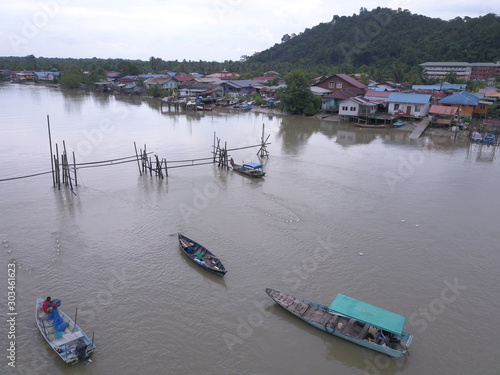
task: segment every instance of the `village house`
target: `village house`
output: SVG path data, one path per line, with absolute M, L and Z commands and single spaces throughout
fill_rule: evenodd
M 239 78 L 240 76 L 238 73 L 234 73 L 230 72 L 225 69 L 223 71 L 219 73 L 215 73 L 204 76 L 204 77 L 209 78 L 217 78 L 221 80 L 234 80 Z
M 260 77 L 254 77 L 251 79 L 259 84 L 270 83 L 276 80 L 277 82 L 278 78 L 277 77 L 267 76 L 264 76 Z
M 111 82 L 116 80 L 122 75 L 118 72 L 111 71 L 106 74 L 107 80 Z
M 417 94 L 395 93 L 391 93 L 386 100 L 388 105 L 388 114 L 403 117 L 423 117 L 427 115 L 430 107 L 431 95 L 425 94 Z
M 167 75 L 167 76 L 156 77 L 152 77 L 147 79 L 143 82 L 144 86 L 148 88 L 152 86 L 157 85 L 161 90 L 176 89 L 178 86 L 178 82 L 172 77 Z
M 496 88 L 489 88 L 479 89 L 479 91 L 477 92 L 484 94 L 486 99 L 494 101 L 500 100 L 500 90 L 495 87 Z
M 350 88 L 339 91 L 327 93 L 327 94 L 322 96 L 322 110 L 327 111 L 338 112 L 340 104 L 344 100 L 363 95 L 365 90 L 353 87 L 355 88 Z
M 438 127 L 443 126 L 451 126 L 452 123 L 458 111 L 458 107 L 453 106 L 435 105 L 431 105 L 429 112 L 430 124 L 434 125 Z
M 440 100 L 439 105 L 454 106 L 458 107 L 458 115 L 462 117 L 471 117 L 475 114 L 485 115 L 487 113 L 489 102 L 484 101 L 480 101 L 480 98 L 476 95 L 465 91 L 461 91 L 448 96 Z
M 43 72 L 35 72 L 36 79 L 40 80 L 41 81 L 53 82 L 55 78 L 56 79 L 59 79 L 60 77 L 60 73 L 58 72 L 45 72 L 41 71 Z
M 141 86 L 140 86 L 135 83 L 130 83 L 128 84 L 124 84 L 121 88 L 121 92 L 125 94 L 132 95 L 137 95 L 141 93 L 143 91 L 142 90 Z
M 346 74 L 335 74 L 324 79 L 314 85 L 315 86 L 335 92 L 350 88 L 357 88 L 366 91 L 367 86 Z
M 182 86 L 186 86 L 192 83 L 196 82 L 195 77 L 190 75 L 186 76 L 175 76 L 172 78 L 178 82 L 178 87 Z
M 36 78 L 35 72 L 31 71 L 12 71 L 11 74 L 11 81 L 16 82 L 21 82 L 32 81 Z
M 255 92 L 262 86 L 259 83 L 252 80 L 231 80 L 230 81 L 226 81 L 221 84 L 224 89 L 224 94 L 228 94 L 232 96 L 239 96 L 244 95 Z
M 372 101 L 363 97 L 353 97 L 348 99 L 341 101 L 339 105 L 339 116 L 356 117 L 367 117 L 372 114 L 376 114 L 378 103 Z
M 205 83 L 197 82 L 187 86 L 183 86 L 179 88 L 179 96 L 184 97 L 200 96 L 205 97 L 209 96 L 215 98 L 223 96 L 224 94 L 222 86 L 217 84 Z

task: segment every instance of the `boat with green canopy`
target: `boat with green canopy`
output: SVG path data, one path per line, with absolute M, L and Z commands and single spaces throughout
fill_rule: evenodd
M 403 330 L 406 319 L 405 317 L 392 312 L 355 299 L 339 293 L 329 306 L 294 297 L 284 293 L 269 288 L 265 291 L 275 302 L 289 312 L 310 324 L 328 333 L 393 357 L 400 357 L 408 354 L 408 349 L 414 336 Z

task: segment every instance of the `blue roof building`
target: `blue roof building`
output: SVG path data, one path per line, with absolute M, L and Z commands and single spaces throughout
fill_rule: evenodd
M 474 106 L 479 104 L 479 97 L 465 91 L 460 91 L 462 92 L 455 93 L 444 98 L 439 101 L 439 104 L 451 104 L 470 105 Z
M 395 93 L 391 93 L 387 99 L 388 107 L 388 113 L 394 115 L 402 117 L 422 117 L 427 115 L 429 111 L 430 107 L 430 103 L 432 95 L 428 94 L 415 94 Z

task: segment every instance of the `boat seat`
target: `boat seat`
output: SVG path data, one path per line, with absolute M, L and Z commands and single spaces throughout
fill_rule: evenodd
M 351 318 L 347 324 L 342 331 L 342 333 L 347 334 L 349 334 L 349 332 L 356 321 L 356 319 Z
M 366 323 L 362 330 L 361 331 L 358 335 L 357 338 L 362 339 L 364 339 L 370 326 L 371 325 Z

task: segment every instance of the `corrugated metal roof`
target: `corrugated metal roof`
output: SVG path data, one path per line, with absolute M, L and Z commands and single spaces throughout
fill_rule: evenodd
M 352 101 L 360 105 L 367 106 L 375 106 L 379 104 L 379 103 L 363 97 L 358 96 L 354 97 L 353 97 L 346 99 L 340 103 L 347 101 Z
M 364 90 L 359 88 L 353 87 L 354 88 L 350 88 L 339 91 L 329 94 L 325 95 L 324 98 L 331 99 L 347 99 L 361 95 L 363 95 L 364 91 Z
M 445 90 L 465 90 L 467 85 L 465 84 L 453 84 L 441 83 L 443 84 L 425 85 L 414 85 L 413 84 L 412 89 L 417 90 L 417 89 L 430 90 L 438 90 L 436 91 Z
M 429 111 L 429 113 L 435 114 L 444 115 L 454 116 L 458 110 L 458 107 L 448 106 L 446 106 L 432 105 Z
M 413 94 L 395 93 L 391 93 L 387 99 L 388 102 L 399 103 L 425 104 L 429 103 L 431 98 L 431 95 L 427 94 Z
M 471 105 L 477 105 L 479 102 L 479 98 L 476 96 L 464 91 L 460 91 L 462 92 L 455 93 L 444 98 L 439 101 L 439 103 L 450 104 Z
M 390 91 L 383 91 L 369 88 L 366 92 L 365 97 L 376 98 L 380 99 L 381 98 L 388 98 L 391 93 Z

